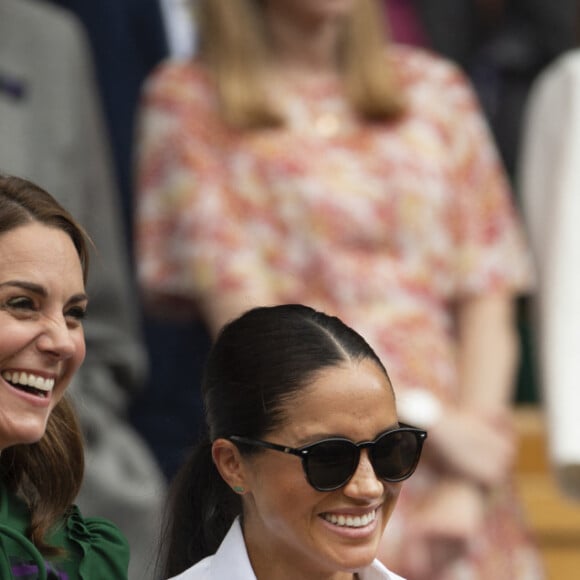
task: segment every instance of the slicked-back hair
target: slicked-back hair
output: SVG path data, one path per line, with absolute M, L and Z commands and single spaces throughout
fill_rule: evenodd
M 238 435 L 260 439 L 285 423 L 287 410 L 295 399 L 316 380 L 317 374 L 326 369 L 350 362 L 370 360 L 388 376 L 383 364 L 369 345 L 360 335 L 337 318 L 302 305 L 294 304 L 255 308 L 226 325 L 219 334 L 209 354 L 202 384 L 206 423 L 206 437 L 197 445 L 172 484 L 161 550 L 161 572 L 164 577 L 173 576 L 216 551 L 236 516 L 242 514 L 241 500 L 222 479 L 212 461 L 211 446 L 215 439 Z M 255 448 L 239 448 L 242 453 L 260 453 Z

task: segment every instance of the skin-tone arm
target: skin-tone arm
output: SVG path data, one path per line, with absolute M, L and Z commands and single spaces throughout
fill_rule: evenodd
M 450 469 L 484 486 L 500 485 L 508 476 L 515 454 L 515 440 L 510 417 L 510 407 L 518 352 L 518 346 L 514 315 L 514 300 L 509 294 L 497 294 L 467 299 L 457 306 L 458 358 L 459 379 L 462 387 L 458 408 L 448 409 L 443 420 L 431 429 L 430 437 L 437 452 Z
M 494 414 L 504 412 L 511 404 L 515 374 L 518 356 L 518 346 L 513 296 L 499 293 L 490 296 L 466 300 L 458 307 L 457 318 L 457 327 L 460 343 L 458 359 L 460 382 L 463 387 L 461 404 Z
M 464 300 L 457 308 L 458 354 L 459 378 L 463 387 L 458 407 L 454 409 L 446 409 L 442 422 L 430 429 L 430 439 L 433 444 L 437 458 L 444 465 L 440 481 L 411 515 L 414 538 L 412 555 L 402 557 L 405 574 L 422 580 L 430 578 L 435 570 L 442 572 L 441 566 L 446 566 L 464 551 L 468 539 L 478 534 L 484 521 L 485 505 L 488 500 L 486 487 L 501 484 L 509 475 L 515 453 L 515 442 L 509 419 L 509 408 L 518 353 L 512 296 L 501 294 Z

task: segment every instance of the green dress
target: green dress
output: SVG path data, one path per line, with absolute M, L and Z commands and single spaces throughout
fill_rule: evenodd
M 118 529 L 109 521 L 97 518 L 83 518 L 76 506 L 72 508 L 71 513 L 49 536 L 49 542 L 64 549 L 66 553 L 63 557 L 47 560 L 42 556 L 24 534 L 29 523 L 29 511 L 26 505 L 0 482 L 0 580 L 126 580 L 129 560 L 129 549 L 127 541 Z

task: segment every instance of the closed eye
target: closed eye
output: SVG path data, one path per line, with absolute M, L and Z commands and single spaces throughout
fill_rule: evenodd
M 29 297 L 25 296 L 19 296 L 8 299 L 6 302 L 6 304 L 9 308 L 19 310 L 36 310 L 36 305 L 33 299 Z
M 66 318 L 76 323 L 81 323 L 87 316 L 87 308 L 85 304 L 75 304 L 74 306 L 70 306 L 65 312 Z
M 82 322 L 86 318 L 87 314 L 87 308 L 83 306 L 75 306 L 68 309 L 65 313 L 66 317 L 74 319 L 75 321 Z

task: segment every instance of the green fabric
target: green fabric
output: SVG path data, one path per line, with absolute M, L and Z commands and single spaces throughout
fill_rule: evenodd
M 535 348 L 535 341 L 534 328 L 531 322 L 530 306 L 528 298 L 520 298 L 518 305 L 517 319 L 519 336 L 520 356 L 520 363 L 517 376 L 515 400 L 516 403 L 537 403 L 541 402 L 540 392 L 537 374 L 537 362 Z
M 50 560 L 50 567 L 67 575 L 68 580 L 126 580 L 129 560 L 129 550 L 127 541 L 118 529 L 109 521 L 97 518 L 83 518 L 76 505 L 68 516 L 49 537 L 50 544 L 63 548 L 66 553 L 64 557 Z M 0 482 L 0 579 L 7 580 L 13 578 L 10 569 L 19 564 L 38 564 L 46 560 L 36 549 L 24 535 L 29 524 L 29 512 L 27 506 L 18 498 L 7 491 L 4 485 Z M 42 573 L 32 576 L 41 580 L 47 577 Z

